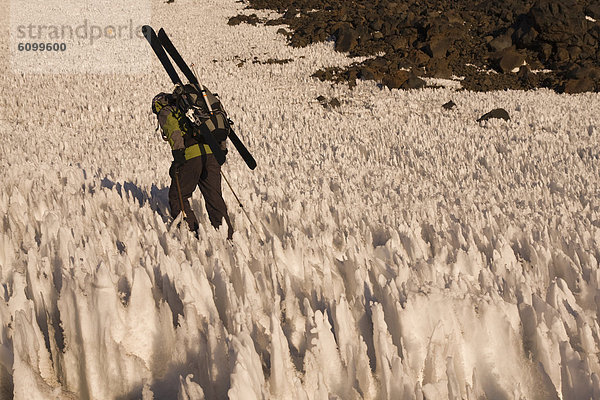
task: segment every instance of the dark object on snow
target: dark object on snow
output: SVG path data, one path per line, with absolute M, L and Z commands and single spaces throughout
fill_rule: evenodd
M 456 105 L 451 99 L 450 101 L 442 105 L 443 108 L 447 110 L 449 110 L 453 109 Z
M 247 15 L 243 15 L 241 14 L 230 18 L 228 22 L 228 25 L 233 26 L 238 25 L 242 23 L 246 23 L 251 25 L 256 26 L 260 21 L 257 15 L 255 14 Z
M 339 100 L 335 97 L 334 97 L 329 100 L 324 96 L 323 95 L 319 95 L 316 99 L 322 106 L 326 108 L 330 108 L 339 107 L 341 104 Z
M 491 119 L 499 119 L 510 120 L 510 117 L 507 111 L 501 108 L 497 108 L 481 116 L 477 121 L 478 122 L 485 121 Z

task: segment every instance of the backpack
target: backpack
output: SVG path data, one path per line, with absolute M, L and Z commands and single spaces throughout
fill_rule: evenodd
M 204 95 L 197 90 L 196 86 L 189 84 L 181 86 L 177 86 L 172 94 L 173 100 L 176 105 L 193 125 L 203 133 L 209 133 L 215 136 L 218 143 L 227 139 L 230 128 L 230 122 L 223 106 L 218 97 L 203 86 Z M 206 104 L 210 104 L 210 110 Z
M 180 122 L 180 126 L 195 137 L 198 129 L 204 133 L 209 133 L 215 136 L 217 142 L 221 142 L 227 139 L 230 128 L 230 121 L 220 101 L 217 96 L 204 87 L 206 102 L 195 86 L 189 84 L 184 85 L 177 85 L 172 94 L 168 93 L 160 93 L 153 98 L 152 103 L 152 110 L 157 116 L 164 107 L 171 106 L 175 111 L 175 116 Z M 211 105 L 212 116 L 207 106 L 206 101 Z

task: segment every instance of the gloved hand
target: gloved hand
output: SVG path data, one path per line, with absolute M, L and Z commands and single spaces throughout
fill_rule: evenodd
M 169 176 L 173 179 L 175 179 L 176 174 L 178 173 L 180 168 L 182 165 L 183 164 L 178 164 L 174 161 L 173 161 L 169 169 Z
M 174 159 L 169 169 L 169 176 L 174 180 L 175 176 L 180 168 L 185 162 L 185 149 L 179 149 L 177 150 L 173 150 L 172 153 Z
M 185 156 L 185 149 L 179 149 L 175 150 L 172 150 L 173 159 L 175 163 L 182 165 L 186 161 Z

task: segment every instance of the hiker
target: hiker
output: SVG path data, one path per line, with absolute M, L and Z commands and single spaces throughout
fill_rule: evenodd
M 223 153 L 227 154 L 226 143 L 228 127 L 224 114 L 217 113 L 209 115 L 205 102 L 194 86 L 188 84 L 183 86 L 177 85 L 172 94 L 161 93 L 154 97 L 152 104 L 153 111 L 157 116 L 163 139 L 171 144 L 173 159 L 169 172 L 171 179 L 169 194 L 169 204 L 173 218 L 177 217 L 181 211 L 181 204 L 183 204 L 184 218 L 190 229 L 198 236 L 199 223 L 188 201 L 198 185 L 203 196 L 207 212 L 213 228 L 218 229 L 224 219 L 228 226 L 228 239 L 232 239 L 233 229 L 222 194 L 221 183 L 221 167 L 209 146 L 203 143 L 197 130 L 207 130 L 216 138 Z M 200 126 L 194 126 L 186 116 L 187 108 L 191 105 L 196 110 L 204 110 L 206 118 Z M 215 96 L 207 90 L 207 98 L 212 106 L 220 107 L 220 103 Z

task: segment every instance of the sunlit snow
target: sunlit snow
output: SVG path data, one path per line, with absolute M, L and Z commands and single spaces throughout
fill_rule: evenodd
M 224 170 L 258 231 L 257 235 L 227 186 L 223 190 L 236 230 L 233 247 L 226 242 L 226 232 L 211 229 L 199 192 L 192 201 L 201 223 L 200 240 L 171 226 L 167 201 L 170 149 L 157 132 L 150 104 L 153 95 L 171 87 L 167 74 L 154 58 L 151 72 L 137 75 L 3 74 L 0 83 L 2 109 L 0 163 L 0 398 L 24 399 L 334 399 L 600 399 L 600 328 L 598 323 L 600 239 L 600 94 L 560 95 L 547 90 L 476 93 L 441 88 L 406 91 L 381 89 L 372 82 L 360 82 L 354 89 L 309 78 L 317 68 L 352 63 L 328 43 L 297 49 L 288 47 L 277 26 L 227 26 L 228 18 L 241 12 L 244 4 L 231 0 L 177 0 L 171 4 L 154 1 L 152 26 L 165 28 L 188 62 L 196 62 L 203 84 L 219 94 L 259 167 L 251 172 L 233 150 Z M 475 122 L 483 114 L 501 106 L 512 119 Z M 325 108 L 316 99 L 319 95 L 340 100 L 341 107 Z M 294 59 L 284 65 L 252 63 L 254 59 Z M 440 107 L 451 99 L 457 104 L 452 111 Z

